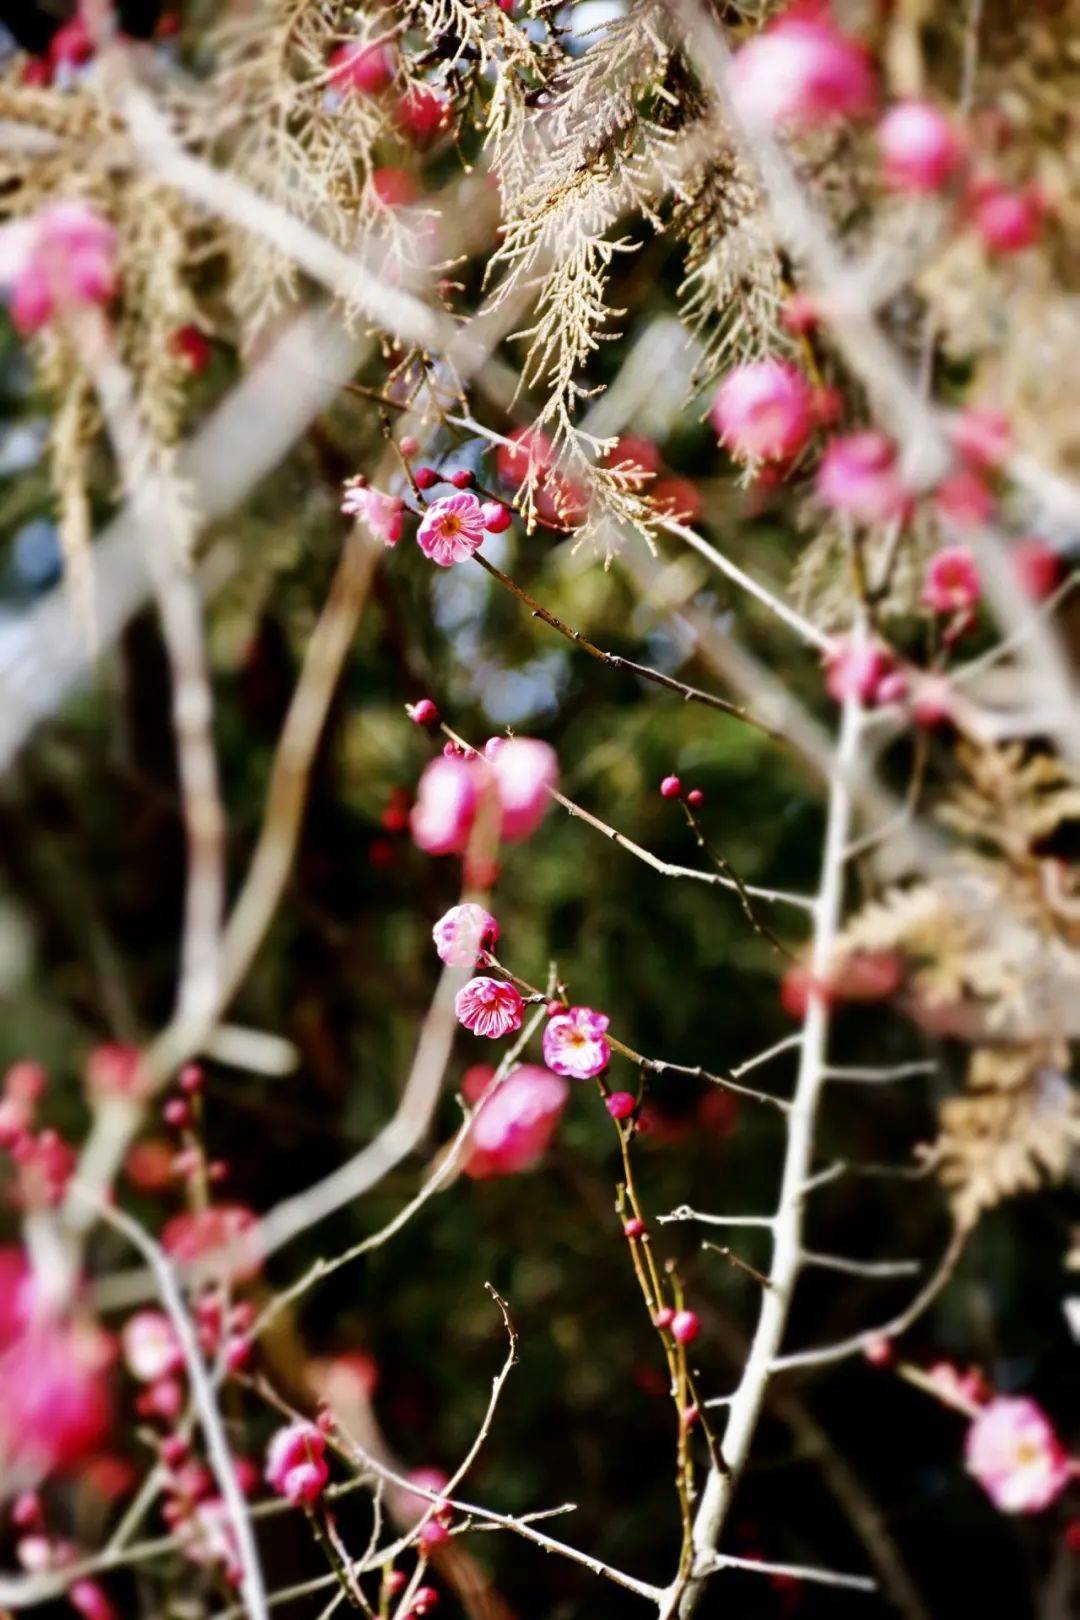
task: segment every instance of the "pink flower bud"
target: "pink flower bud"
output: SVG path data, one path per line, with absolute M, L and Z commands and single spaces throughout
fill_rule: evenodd
M 968 407 L 956 416 L 950 427 L 950 438 L 958 455 L 979 470 L 992 470 L 1001 466 L 1009 454 L 1012 443 L 1012 431 L 1007 417 L 1002 412 L 983 407 Z
M 73 1607 L 84 1620 L 117 1620 L 117 1612 L 100 1583 L 93 1579 L 81 1578 L 73 1583 L 68 1592 L 68 1598 Z
M 686 799 L 689 806 L 694 809 L 701 808 L 705 802 L 705 796 L 702 790 L 695 788 L 687 794 Z
M 192 376 L 200 376 L 206 371 L 210 363 L 212 352 L 210 343 L 205 333 L 198 327 L 191 323 L 178 329 L 171 337 L 170 348 Z
M 895 1354 L 891 1340 L 883 1336 L 878 1336 L 868 1341 L 865 1346 L 864 1351 L 865 1358 L 870 1365 L 877 1367 L 884 1367 L 890 1365 L 894 1359 Z
M 682 785 L 680 779 L 675 775 L 669 775 L 662 779 L 659 790 L 662 797 L 666 799 L 677 799 L 682 797 Z
M 727 374 L 714 399 L 711 416 L 720 440 L 736 458 L 751 461 L 788 460 L 805 445 L 812 427 L 811 391 L 803 376 L 790 362 L 767 360 L 739 366 Z
M 408 90 L 399 103 L 395 113 L 395 120 L 401 130 L 415 146 L 424 147 L 449 125 L 451 118 L 451 105 L 439 91 L 427 86 L 413 86 Z
M 825 505 L 862 523 L 872 524 L 902 519 L 910 508 L 910 497 L 901 480 L 897 466 L 895 445 L 877 430 L 862 430 L 830 440 L 822 457 L 816 480 L 817 493 Z
M 488 501 L 483 504 L 481 510 L 484 528 L 491 533 L 503 533 L 511 526 L 512 518 L 510 510 L 500 502 Z
M 419 441 L 413 434 L 407 434 L 402 436 L 399 442 L 399 449 L 401 453 L 406 459 L 410 458 L 418 453 L 420 446 Z
M 636 1100 L 632 1093 L 624 1091 L 617 1091 L 612 1093 L 607 1097 L 605 1105 L 610 1116 L 616 1121 L 620 1121 L 631 1116 L 636 1109 Z
M 923 585 L 922 601 L 936 613 L 952 613 L 972 609 L 978 604 L 981 593 L 981 581 L 977 563 L 972 552 L 962 544 L 944 547 L 930 560 Z
M 298 1421 L 280 1429 L 272 1436 L 267 1450 L 265 1476 L 268 1483 L 278 1494 L 297 1505 L 311 1505 L 320 1497 L 328 1479 L 329 1471 L 325 1459 L 326 1438 L 316 1426 L 303 1421 Z
M 646 1230 L 644 1221 L 637 1216 L 624 1220 L 623 1227 L 624 1234 L 628 1239 L 635 1240 L 641 1238 Z
M 924 101 L 912 100 L 903 102 L 888 111 L 878 127 L 877 135 L 886 183 L 896 190 L 919 194 L 929 194 L 939 190 L 955 175 L 962 158 L 962 145 L 949 119 L 933 105 Z
M 450 477 L 450 481 L 455 488 L 461 490 L 470 489 L 475 481 L 475 476 L 469 468 L 461 468 L 454 471 Z
M 653 1323 L 658 1329 L 662 1331 L 670 1327 L 674 1319 L 675 1312 L 670 1306 L 662 1306 L 653 1314 Z
M 186 1096 L 194 1096 L 199 1094 L 203 1088 L 205 1081 L 205 1075 L 203 1069 L 197 1064 L 192 1063 L 184 1066 L 178 1077 L 178 1087 Z
M 127 1320 L 121 1332 L 121 1346 L 125 1362 L 132 1375 L 141 1382 L 149 1384 L 180 1371 L 184 1365 L 184 1357 L 172 1323 L 161 1310 L 146 1309 L 137 1312 Z
M 438 472 L 428 466 L 423 466 L 414 470 L 414 477 L 417 485 L 422 491 L 426 491 L 442 481 Z
M 431 1612 L 438 1605 L 439 1597 L 437 1590 L 433 1587 L 425 1585 L 418 1588 L 414 1596 L 409 1614 L 423 1616 Z
M 697 1314 L 691 1310 L 683 1309 L 675 1312 L 671 1325 L 671 1332 L 674 1339 L 682 1345 L 687 1345 L 694 1341 L 699 1335 L 701 1326 L 700 1320 Z
M 190 1124 L 192 1116 L 190 1107 L 186 1099 L 178 1097 L 167 1099 L 162 1111 L 163 1118 L 166 1124 L 175 1129 L 180 1129 Z
M 1062 557 L 1047 541 L 1037 537 L 1028 537 L 1017 542 L 1012 551 L 1012 559 L 1019 583 L 1028 596 L 1037 601 L 1049 596 L 1057 587 L 1064 576 L 1065 566 Z
M 419 1535 L 419 1543 L 421 1551 L 426 1555 L 439 1546 L 446 1544 L 450 1539 L 450 1531 L 436 1519 L 431 1519 L 422 1526 Z
M 729 80 L 736 111 L 747 123 L 804 129 L 863 113 L 872 104 L 875 92 L 874 74 L 864 49 L 836 29 L 824 12 L 813 14 L 791 9 L 742 46 L 732 58 Z
M 435 703 L 429 698 L 425 697 L 420 699 L 414 704 L 406 704 L 406 711 L 411 721 L 420 726 L 429 726 L 439 724 L 440 715 Z
M 826 689 L 836 702 L 841 703 L 850 698 L 854 698 L 869 708 L 881 700 L 880 686 L 895 670 L 895 659 L 890 649 L 878 641 L 841 638 L 834 643 L 826 655 Z
M 1000 256 L 1022 251 L 1034 243 L 1040 233 L 1043 210 L 1035 196 L 992 185 L 976 199 L 973 214 L 975 228 L 989 252 Z
M 433 937 L 440 960 L 450 966 L 475 968 L 485 948 L 494 944 L 500 935 L 497 920 L 478 903 L 464 902 L 450 909 L 434 926 Z
M 352 42 L 342 44 L 335 49 L 330 58 L 329 84 L 341 91 L 356 91 L 365 95 L 377 95 L 389 85 L 394 75 L 394 59 L 385 47 Z

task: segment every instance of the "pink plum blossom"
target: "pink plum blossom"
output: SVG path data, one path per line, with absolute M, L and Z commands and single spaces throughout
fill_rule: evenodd
M 112 1352 L 110 1338 L 90 1322 L 41 1316 L 34 1319 L 0 1353 L 0 1476 L 25 1482 L 70 1469 L 101 1443 L 108 1429 L 111 1412 L 105 1376 Z
M 1007 457 L 1012 446 L 1012 433 L 1009 421 L 1004 413 L 991 408 L 972 406 L 958 413 L 950 428 L 950 437 L 957 454 L 975 468 L 985 471 L 1000 467 Z
M 967 529 L 981 527 L 992 517 L 994 506 L 994 499 L 991 491 L 981 474 L 970 467 L 961 467 L 949 474 L 938 485 L 934 495 L 935 506 L 941 517 L 955 528 Z
M 894 190 L 928 195 L 939 190 L 956 174 L 963 155 L 962 145 L 950 120 L 937 108 L 925 101 L 909 100 L 896 105 L 887 112 L 878 127 L 877 136 L 886 181 Z
M 716 395 L 712 407 L 712 420 L 720 439 L 735 456 L 748 461 L 789 459 L 803 447 L 813 426 L 811 390 L 801 373 L 790 362 L 766 360 L 739 366 L 727 374 Z
M 1062 556 L 1045 540 L 1036 536 L 1029 536 L 1018 541 L 1012 550 L 1012 560 L 1018 580 L 1026 595 L 1037 601 L 1049 596 L 1057 587 L 1064 575 L 1065 566 Z
M 410 819 L 413 839 L 419 848 L 432 855 L 464 853 L 479 804 L 483 785 L 483 776 L 475 761 L 444 754 L 430 762 L 422 773 Z
M 43 328 L 59 310 L 105 305 L 116 289 L 116 234 L 114 229 L 91 205 L 78 200 L 52 203 L 32 219 L 16 221 L 0 229 L 0 287 L 7 296 L 12 320 L 19 331 L 27 336 Z
M 610 1047 L 606 1034 L 610 1021 L 608 1015 L 586 1007 L 577 1006 L 556 1014 L 548 1020 L 543 1033 L 542 1046 L 545 1063 L 556 1074 L 578 1079 L 587 1079 L 604 1072 L 610 1060 Z
M 1037 197 L 1029 193 L 1016 191 L 992 183 L 980 190 L 974 205 L 973 216 L 975 227 L 989 253 L 1001 256 L 1021 251 L 1032 245 L 1038 237 L 1042 222 L 1043 210 Z
M 875 430 L 862 430 L 831 440 L 822 457 L 816 480 L 817 494 L 827 506 L 862 523 L 880 523 L 904 517 L 910 505 L 910 497 L 899 475 L 895 446 L 886 436 Z
M 438 956 L 446 965 L 472 968 L 476 966 L 485 946 L 492 946 L 499 937 L 499 927 L 495 918 L 476 902 L 464 902 L 453 907 L 434 925 L 433 936 Z
M 880 642 L 868 639 L 837 638 L 826 654 L 826 690 L 838 704 L 854 698 L 863 706 L 870 707 L 883 700 L 882 687 L 896 671 L 896 660 L 890 649 Z M 883 699 L 889 700 L 887 688 Z
M 1071 1476 L 1071 1464 L 1050 1422 L 1041 1407 L 1031 1398 L 998 1396 L 988 1402 L 975 1417 L 966 1435 L 965 1466 L 1001 1511 L 1009 1513 L 1036 1513 L 1048 1507 L 1063 1492 Z
M 569 1087 L 566 1080 L 537 1065 L 523 1065 L 512 1071 L 478 1110 L 470 1129 L 468 1158 L 464 1166 L 465 1173 L 475 1179 L 485 1179 L 531 1169 L 539 1162 L 551 1142 L 569 1095 Z
M 729 82 L 737 113 L 749 123 L 804 129 L 865 112 L 872 104 L 876 90 L 872 68 L 864 48 L 835 28 L 823 8 L 817 15 L 791 9 L 741 47 L 731 61 Z
M 969 611 L 977 605 L 981 595 L 981 580 L 975 557 L 967 546 L 953 545 L 941 549 L 931 560 L 927 569 L 922 592 L 922 601 L 936 613 L 947 613 Z
M 426 85 L 411 86 L 399 103 L 395 113 L 395 120 L 403 133 L 417 146 L 424 146 L 449 125 L 451 115 L 449 102 L 438 90 Z
M 152 1383 L 161 1378 L 180 1371 L 184 1364 L 184 1358 L 173 1324 L 163 1312 L 155 1309 L 146 1309 L 137 1312 L 127 1321 L 121 1333 L 121 1346 L 125 1362 L 132 1375 L 141 1382 Z
M 473 555 L 484 542 L 485 531 L 482 507 L 476 495 L 466 490 L 433 502 L 425 513 L 417 531 L 417 541 L 425 556 L 441 567 L 448 567 Z
M 502 815 L 500 836 L 508 842 L 517 842 L 526 839 L 536 830 L 550 806 L 550 793 L 558 781 L 558 761 L 554 750 L 546 742 L 530 738 L 492 739 L 484 750 L 492 772 Z
M 280 1429 L 272 1436 L 267 1451 L 265 1477 L 272 1489 L 295 1505 L 311 1505 L 321 1496 L 329 1475 L 325 1454 L 326 1440 L 322 1432 L 312 1424 L 301 1420 Z
M 235 1280 L 246 1280 L 256 1275 L 262 1264 L 257 1235 L 258 1219 L 252 1210 L 241 1204 L 221 1203 L 196 1211 L 185 1211 L 172 1217 L 164 1226 L 161 1238 L 162 1246 L 170 1258 L 182 1266 L 199 1264 L 216 1273 L 225 1272 Z
M 84 1577 L 75 1581 L 69 1589 L 67 1595 L 72 1606 L 83 1620 L 118 1620 L 117 1611 L 111 1602 L 103 1587 L 98 1581 Z
M 395 546 L 401 538 L 403 530 L 404 504 L 400 497 L 386 494 L 369 486 L 363 478 L 347 482 L 340 509 L 345 515 L 360 517 L 376 538 L 380 539 L 389 547 Z
M 474 1034 L 487 1038 L 495 1039 L 520 1029 L 523 1020 L 524 1002 L 514 985 L 493 978 L 478 976 L 469 980 L 455 996 L 455 1013 L 460 1023 Z

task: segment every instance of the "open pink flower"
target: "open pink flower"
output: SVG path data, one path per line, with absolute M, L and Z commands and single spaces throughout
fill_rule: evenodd
M 928 566 L 922 592 L 922 601 L 936 613 L 949 613 L 969 610 L 977 606 L 981 593 L 981 581 L 977 563 L 971 551 L 964 545 L 953 545 L 941 549 L 931 560 Z
M 749 461 L 786 459 L 796 454 L 808 439 L 813 423 L 811 390 L 800 372 L 790 362 L 766 360 L 739 366 L 727 374 L 716 395 L 712 407 L 712 419 L 720 439 L 735 456 Z
M 802 129 L 862 113 L 873 103 L 876 81 L 867 55 L 861 46 L 836 29 L 824 11 L 814 14 L 791 10 L 746 43 L 732 58 L 729 79 L 736 110 L 747 122 Z
M 558 781 L 558 761 L 554 749 L 549 744 L 534 738 L 495 738 L 485 746 L 485 756 L 491 768 L 502 814 L 501 837 L 509 842 L 518 842 L 531 836 L 545 816 L 551 804 L 550 793 Z
M 417 531 L 417 541 L 425 555 L 439 566 L 448 567 L 473 555 L 484 542 L 485 530 L 481 505 L 476 495 L 467 490 L 433 501 L 425 513 Z
M 476 1035 L 494 1039 L 519 1029 L 523 1021 L 524 1001 L 514 985 L 488 977 L 479 976 L 471 979 L 457 994 L 455 1001 L 455 1013 L 460 1023 Z
M 121 1345 L 125 1362 L 133 1376 L 141 1382 L 151 1383 L 180 1371 L 184 1365 L 184 1358 L 173 1324 L 161 1310 L 146 1309 L 136 1312 L 125 1324 L 121 1333 Z
M 468 1157 L 464 1166 L 465 1173 L 475 1179 L 486 1179 L 531 1169 L 539 1162 L 552 1140 L 569 1096 L 569 1087 L 566 1080 L 537 1065 L 522 1065 L 511 1072 L 480 1108 L 473 1121 L 470 1132 Z
M 116 285 L 116 232 L 89 204 L 78 200 L 53 203 L 31 220 L 16 221 L 0 229 L 0 288 L 7 295 L 12 321 L 24 335 L 38 331 L 54 317 L 58 309 L 103 305 L 112 298 Z
M 1034 1513 L 1045 1509 L 1063 1492 L 1071 1476 L 1071 1464 L 1046 1414 L 1034 1400 L 1024 1397 L 995 1397 L 976 1415 L 968 1431 L 965 1446 L 965 1466 L 1001 1511 L 1011 1513 Z
M 907 100 L 891 108 L 881 121 L 877 133 L 885 180 L 895 190 L 918 194 L 930 194 L 942 188 L 956 173 L 963 155 L 962 144 L 950 120 L 936 107 L 925 101 Z
M 555 1015 L 548 1020 L 543 1033 L 542 1046 L 545 1063 L 556 1074 L 578 1079 L 587 1079 L 602 1073 L 610 1061 L 610 1047 L 606 1034 L 610 1021 L 608 1015 L 580 1005 Z
M 476 902 L 465 902 L 451 908 L 433 927 L 433 936 L 438 956 L 446 965 L 474 968 L 484 947 L 495 943 L 499 935 L 499 927 L 495 918 Z
M 317 1427 L 304 1421 L 298 1421 L 278 1430 L 272 1437 L 268 1446 L 265 1471 L 265 1479 L 277 1493 L 296 1505 L 310 1505 L 320 1497 L 330 1474 L 325 1459 L 325 1437 Z
M 376 538 L 380 539 L 389 547 L 395 546 L 401 538 L 403 530 L 404 504 L 400 497 L 383 493 L 361 480 L 351 480 L 346 484 L 340 510 L 346 515 L 361 517 Z
M 476 761 L 442 755 L 430 762 L 421 776 L 410 820 L 413 839 L 419 848 L 432 856 L 464 852 L 479 804 L 483 783 L 482 773 Z
M 910 496 L 899 475 L 895 445 L 886 436 L 875 430 L 862 430 L 831 440 L 822 457 L 816 480 L 817 494 L 827 506 L 862 523 L 879 523 L 905 517 L 910 505 Z

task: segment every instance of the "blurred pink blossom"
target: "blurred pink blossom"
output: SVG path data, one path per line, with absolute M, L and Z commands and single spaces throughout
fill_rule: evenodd
M 895 190 L 927 195 L 939 190 L 955 175 L 963 156 L 962 144 L 951 121 L 936 107 L 926 101 L 908 100 L 893 107 L 886 113 L 878 127 L 877 136 L 886 182 Z
M 737 51 L 731 62 L 729 81 L 736 112 L 750 124 L 761 123 L 803 129 L 866 112 L 875 100 L 875 78 L 865 49 L 835 28 L 824 6 L 814 12 L 793 9 L 770 24 Z
M 52 203 L 31 220 L 19 220 L 0 228 L 0 287 L 8 298 L 11 317 L 17 329 L 25 335 L 41 330 L 59 310 L 106 304 L 116 289 L 116 230 L 89 204 L 80 200 Z
M 1064 1491 L 1072 1472 L 1070 1461 L 1043 1409 L 1031 1398 L 1000 1396 L 989 1401 L 975 1417 L 967 1433 L 965 1445 L 965 1466 L 1001 1511 L 1011 1513 L 1036 1513 L 1048 1507 Z
M 863 523 L 878 523 L 903 518 L 910 507 L 910 497 L 901 480 L 897 465 L 896 449 L 891 440 L 876 430 L 862 430 L 832 439 L 825 450 L 818 471 L 816 485 L 818 496 L 830 508 Z
M 537 1065 L 522 1065 L 511 1072 L 480 1108 L 470 1129 L 468 1157 L 464 1166 L 465 1173 L 476 1180 L 511 1174 L 533 1168 L 539 1161 L 552 1140 L 569 1095 L 569 1087 L 564 1079 Z
M 787 361 L 767 360 L 739 366 L 726 375 L 713 401 L 712 420 L 720 439 L 735 457 L 746 460 L 784 460 L 796 454 L 807 440 L 813 425 L 811 390 L 801 373 Z
M 970 610 L 978 604 L 981 593 L 981 580 L 975 557 L 967 546 L 953 544 L 937 552 L 928 565 L 922 591 L 922 601 L 936 613 L 947 613 Z

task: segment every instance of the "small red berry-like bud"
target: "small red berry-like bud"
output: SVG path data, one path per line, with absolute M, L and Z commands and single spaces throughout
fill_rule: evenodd
M 179 1179 L 184 1179 L 193 1175 L 198 1171 L 200 1164 L 200 1156 L 197 1150 L 191 1147 L 175 1155 L 172 1162 L 173 1175 Z
M 465 467 L 452 472 L 450 481 L 455 488 L 463 490 L 471 487 L 476 479 L 473 472 Z
M 645 1233 L 645 1223 L 638 1217 L 632 1217 L 624 1222 L 623 1228 L 625 1236 L 629 1239 L 638 1239 Z
M 511 526 L 512 516 L 510 510 L 500 502 L 490 501 L 482 505 L 481 512 L 484 528 L 491 533 L 503 533 Z
M 696 1339 L 700 1331 L 701 1324 L 698 1315 L 690 1310 L 684 1309 L 676 1312 L 671 1323 L 671 1332 L 677 1342 L 684 1345 L 688 1345 Z
M 423 466 L 415 470 L 414 476 L 417 487 L 426 491 L 441 481 L 440 476 L 435 470 L 429 467 Z
M 420 1616 L 427 1614 L 439 1604 L 439 1594 L 436 1589 L 430 1586 L 422 1586 L 415 1593 L 409 1613 Z
M 634 1112 L 636 1105 L 635 1097 L 630 1093 L 625 1091 L 612 1092 L 607 1098 L 605 1105 L 611 1117 L 616 1120 L 621 1120 L 627 1118 Z
M 187 1439 L 179 1434 L 170 1434 L 164 1439 L 161 1446 L 161 1458 L 167 1468 L 174 1469 L 180 1467 L 188 1458 L 190 1449 Z
M 401 1591 L 407 1583 L 407 1578 L 403 1570 L 389 1569 L 385 1578 L 385 1585 L 391 1595 L 395 1595 Z
M 198 1094 L 203 1089 L 205 1078 L 204 1072 L 199 1065 L 193 1063 L 184 1066 L 178 1078 L 178 1087 L 185 1095 L 192 1096 Z
M 183 1098 L 175 1097 L 168 1100 L 163 1107 L 163 1117 L 166 1124 L 175 1129 L 180 1129 L 188 1125 L 191 1121 L 191 1111 L 187 1102 Z
M 705 796 L 702 790 L 696 788 L 689 791 L 687 795 L 686 802 L 692 808 L 696 809 L 701 807 L 705 801 Z
M 336 1420 L 333 1413 L 329 1409 L 324 1407 L 318 1413 L 315 1421 L 318 1428 L 325 1434 L 332 1434 L 336 1427 Z
M 217 1159 L 210 1162 L 207 1168 L 207 1176 L 212 1183 L 219 1184 L 228 1178 L 229 1166 L 226 1160 Z
M 548 1002 L 546 1011 L 548 1017 L 554 1017 L 558 1016 L 566 1011 L 566 1010 L 560 1001 L 554 999 Z
M 419 1539 L 420 1548 L 425 1554 L 450 1540 L 450 1531 L 435 1518 L 425 1523 L 420 1532 Z
M 16 1497 L 11 1510 L 12 1524 L 21 1529 L 28 1530 L 40 1527 L 45 1522 L 40 1498 L 35 1491 L 25 1491 Z
M 700 1415 L 698 1407 L 694 1404 L 691 1404 L 682 1410 L 682 1420 L 685 1428 L 690 1429 L 699 1421 Z
M 804 334 L 813 330 L 820 323 L 820 313 L 814 300 L 809 294 L 794 291 L 785 301 L 781 309 L 781 322 L 790 331 L 797 334 Z
M 894 1360 L 894 1353 L 891 1341 L 886 1336 L 877 1336 L 866 1343 L 864 1350 L 864 1356 L 868 1363 L 875 1367 L 886 1367 Z
M 663 1306 L 656 1311 L 653 1317 L 654 1324 L 658 1329 L 663 1330 L 669 1328 L 674 1318 L 674 1312 L 672 1308 L 668 1306 Z
M 680 779 L 674 775 L 667 775 L 660 784 L 660 795 L 666 799 L 676 799 L 682 796 L 682 785 Z
M 255 1348 L 252 1341 L 247 1335 L 236 1335 L 228 1340 L 225 1350 L 225 1365 L 230 1372 L 239 1372 L 250 1363 Z
M 420 699 L 415 703 L 406 705 L 406 712 L 413 723 L 422 726 L 428 726 L 438 724 L 440 719 L 440 715 L 436 705 L 430 698 L 425 697 Z
M 402 455 L 407 458 L 414 456 L 420 448 L 418 439 L 414 436 L 409 434 L 403 436 L 399 442 L 399 448 Z

